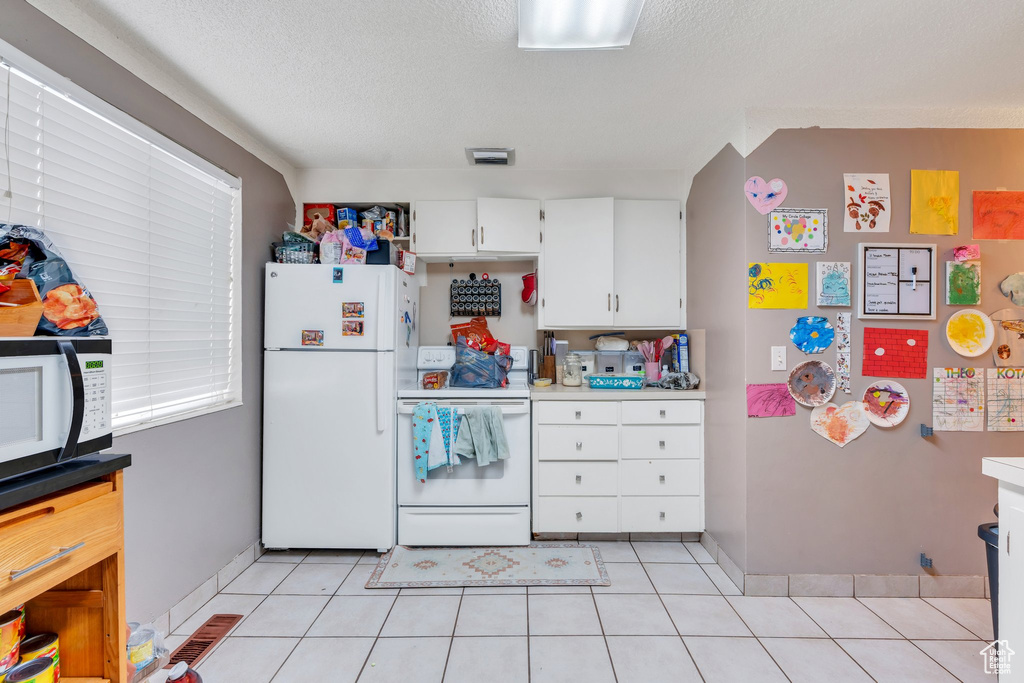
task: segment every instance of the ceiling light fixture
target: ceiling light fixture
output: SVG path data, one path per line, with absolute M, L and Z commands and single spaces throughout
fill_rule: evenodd
M 519 47 L 528 50 L 571 50 L 620 49 L 629 45 L 645 0 L 519 0 Z
M 514 148 L 465 148 L 466 155 L 468 160 L 471 165 L 498 165 L 509 166 L 514 165 L 515 159 L 515 152 Z

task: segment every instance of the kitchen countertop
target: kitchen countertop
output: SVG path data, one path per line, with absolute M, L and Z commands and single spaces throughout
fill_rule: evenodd
M 1024 457 L 1008 457 L 992 458 L 982 458 L 982 470 L 985 475 L 996 478 L 1002 481 L 1024 488 Z
M 127 454 L 93 454 L 72 459 L 56 465 L 5 480 L 0 483 L 0 511 L 23 503 L 100 477 L 115 471 L 127 468 L 131 463 L 131 456 Z
M 705 398 L 705 391 L 699 389 L 695 390 L 673 390 L 654 387 L 647 387 L 641 390 L 630 390 L 592 389 L 585 385 L 580 387 L 568 387 L 556 384 L 546 387 L 530 386 L 530 397 L 532 401 L 545 400 L 580 401 L 596 401 L 605 400 L 609 401 L 630 400 L 696 400 Z

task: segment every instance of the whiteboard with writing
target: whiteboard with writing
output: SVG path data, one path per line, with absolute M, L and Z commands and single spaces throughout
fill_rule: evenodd
M 936 273 L 937 249 L 936 244 L 865 244 L 859 244 L 860 289 L 858 299 L 858 317 L 862 319 L 936 319 L 936 306 L 937 277 Z

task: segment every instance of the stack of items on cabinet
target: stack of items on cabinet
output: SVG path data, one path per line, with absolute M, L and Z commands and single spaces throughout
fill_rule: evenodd
M 568 349 L 568 341 L 556 339 L 553 332 L 545 332 L 542 344 L 542 357 L 534 384 L 543 388 L 554 382 L 569 387 L 582 386 L 585 382 L 592 389 L 642 389 L 647 386 L 686 390 L 698 388 L 699 378 L 689 369 L 688 337 L 686 333 L 671 334 L 654 340 L 628 340 L 620 333 L 596 336 L 595 349 Z

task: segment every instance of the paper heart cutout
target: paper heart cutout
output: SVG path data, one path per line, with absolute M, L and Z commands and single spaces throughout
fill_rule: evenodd
M 811 412 L 811 427 L 814 432 L 841 447 L 863 434 L 871 424 L 862 403 L 858 401 L 851 401 L 839 406 L 833 403 L 828 403 L 814 408 Z
M 760 214 L 764 215 L 781 205 L 788 193 L 788 188 L 784 180 L 775 178 L 767 182 L 759 176 L 755 176 L 748 179 L 745 184 L 744 190 L 748 200 Z

